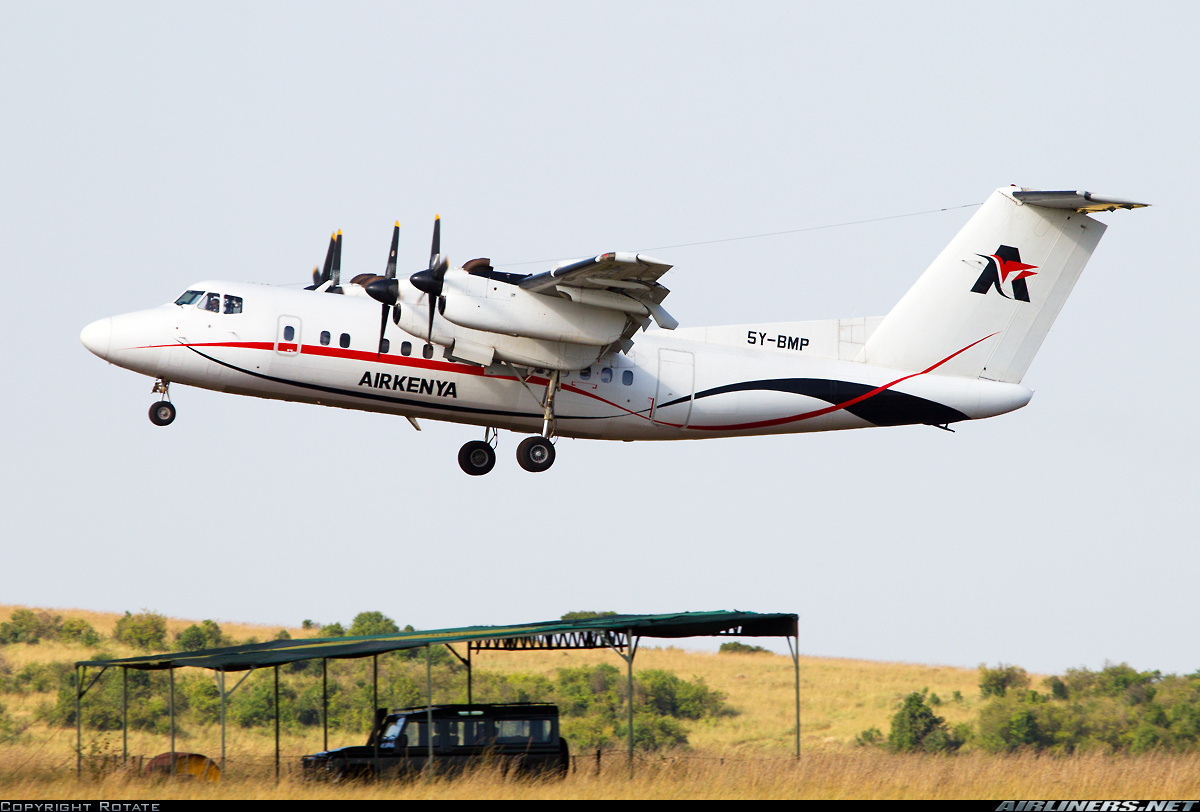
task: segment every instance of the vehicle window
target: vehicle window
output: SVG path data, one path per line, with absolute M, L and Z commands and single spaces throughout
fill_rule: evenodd
M 399 732 L 402 723 L 402 719 L 395 719 L 388 723 L 381 737 L 381 742 L 385 742 L 394 741 Z
M 590 367 L 584 369 L 579 371 L 579 378 L 582 380 L 589 380 L 591 376 L 591 371 Z
M 204 295 L 204 291 L 188 290 L 175 301 L 175 304 L 182 306 L 190 305 L 195 303 Z
M 390 341 L 384 337 L 380 342 L 380 352 L 384 354 L 389 353 L 390 349 Z
M 295 330 L 293 326 L 289 325 L 284 327 L 284 341 L 290 342 L 294 340 L 295 336 Z
M 331 335 L 329 331 L 322 331 L 320 335 L 320 344 L 324 346 L 329 346 L 331 339 Z
M 401 353 L 403 356 L 407 356 L 411 355 L 412 348 L 412 344 L 408 341 L 404 341 L 401 345 Z
M 498 720 L 496 741 L 500 744 L 519 744 L 525 742 L 546 742 L 550 740 L 551 734 L 551 720 Z
M 631 385 L 633 382 L 633 370 L 625 370 L 622 374 L 622 383 L 627 386 Z
M 428 740 L 428 727 L 425 721 L 419 721 L 412 719 L 408 719 L 404 727 L 404 731 L 407 737 L 407 747 L 427 747 L 429 743 Z
M 350 335 L 346 333 L 341 333 L 339 340 L 339 344 L 341 348 L 350 348 Z
M 612 373 L 612 369 L 606 367 L 601 370 L 600 376 L 602 382 L 606 383 L 611 382 L 613 374 Z
M 243 309 L 243 298 L 237 296 L 225 295 L 224 300 L 224 314 L 240 314 Z
M 427 343 L 423 346 L 422 353 L 423 358 L 428 359 L 433 358 L 434 350 L 433 345 Z
M 216 293 L 208 293 L 204 300 L 198 305 L 201 309 L 216 313 L 220 313 L 220 294 Z

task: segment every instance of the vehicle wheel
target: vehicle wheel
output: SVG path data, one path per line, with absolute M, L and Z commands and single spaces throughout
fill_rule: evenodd
M 555 768 L 554 773 L 558 778 L 565 778 L 570 771 L 571 762 L 570 761 L 570 754 L 568 742 L 566 738 L 560 738 L 559 743 L 559 748 L 558 761 Z
M 553 444 L 546 438 L 539 436 L 524 439 L 517 448 L 517 458 L 520 465 L 524 470 L 531 472 L 541 472 L 550 468 L 555 459 L 555 452 Z
M 488 443 L 481 441 L 471 441 L 464 444 L 461 448 L 458 455 L 458 462 L 463 471 L 469 475 L 476 476 L 483 475 L 491 471 L 496 461 L 496 453 Z
M 149 411 L 149 415 L 151 422 L 158 426 L 166 426 L 173 422 L 176 416 L 176 408 L 168 401 L 161 401 L 152 405 Z

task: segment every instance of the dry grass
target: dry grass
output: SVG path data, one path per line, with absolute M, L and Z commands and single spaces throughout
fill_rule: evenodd
M 271 731 L 228 728 L 226 744 L 230 767 L 220 785 L 151 779 L 120 767 L 102 773 L 97 765 L 122 751 L 121 733 L 84 733 L 83 753 L 93 756 L 81 780 L 75 777 L 75 732 L 36 722 L 36 707 L 53 695 L 4 695 L 7 711 L 24 729 L 17 739 L 0 743 L 0 796 L 12 799 L 54 798 L 65 799 L 221 799 L 570 798 L 814 798 L 1037 798 L 1194 797 L 1200 787 L 1200 761 L 1193 756 L 1083 757 L 989 756 L 973 752 L 955 757 L 900 756 L 852 746 L 855 735 L 872 726 L 885 731 L 902 695 L 926 688 L 944 700 L 937 710 L 951 724 L 973 718 L 978 708 L 977 672 L 972 669 L 801 657 L 803 757 L 794 761 L 794 673 L 790 658 L 771 654 L 711 654 L 645 646 L 637 652 L 636 669 L 665 668 L 686 679 L 696 675 L 725 694 L 736 715 L 690 725 L 691 752 L 640 760 L 631 779 L 622 754 L 606 754 L 599 775 L 592 756 L 577 758 L 577 771 L 562 782 L 512 781 L 487 771 L 456 779 L 338 786 L 304 783 L 291 774 L 302 754 L 323 749 L 321 730 L 282 737 L 283 778 L 274 780 L 274 739 Z M 624 670 L 624 663 L 610 651 L 478 653 L 472 657 L 476 670 L 553 673 L 556 668 L 609 663 Z M 56 643 L 2 647 L 3 664 L 15 671 L 30 662 L 73 661 L 97 657 L 90 649 Z M 219 727 L 192 727 L 176 748 L 218 758 L 221 751 Z M 170 749 L 169 738 L 136 731 L 129 733 L 129 753 L 150 756 Z M 84 618 L 103 634 L 111 634 L 119 615 L 54 608 L 53 613 Z M 238 638 L 271 639 L 278 628 L 221 622 L 223 630 Z M 103 657 L 129 656 L 138 653 L 107 641 Z M 194 621 L 169 619 L 170 634 L 178 633 Z M 354 744 L 343 734 L 331 734 L 330 747 Z M 19 607 L 0 605 L 0 620 Z M 308 635 L 293 627 L 295 638 Z M 964 699 L 950 701 L 956 690 Z
M 586 761 L 564 781 L 510 781 L 486 769 L 460 778 L 336 785 L 307 783 L 287 774 L 276 784 L 270 763 L 243 766 L 215 785 L 139 777 L 123 770 L 77 779 L 68 769 L 49 770 L 26 760 L 14 761 L 11 753 L 0 753 L 0 794 L 9 799 L 55 798 L 64 800 L 271 799 L 371 800 L 472 798 L 477 799 L 860 799 L 1193 798 L 1200 787 L 1200 766 L 1195 758 L 1176 756 L 1041 758 L 1030 755 L 992 757 L 975 754 L 956 757 L 898 756 L 873 750 L 849 752 L 822 751 L 804 755 L 799 762 L 789 759 L 743 759 L 696 756 L 637 763 L 632 778 L 622 758 L 611 758 L 599 773 Z

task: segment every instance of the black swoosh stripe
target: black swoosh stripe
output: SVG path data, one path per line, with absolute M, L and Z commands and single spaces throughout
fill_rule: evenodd
M 914 424 L 939 425 L 971 419 L 967 415 L 944 404 L 886 388 L 863 400 L 846 407 L 846 411 L 877 426 L 892 426 Z M 811 397 L 835 405 L 861 397 L 877 389 L 876 385 L 826 379 L 795 378 L 750 381 L 726 385 L 696 392 L 694 400 L 726 393 L 742 391 L 779 391 Z M 684 396 L 659 406 L 663 408 L 690 400 Z

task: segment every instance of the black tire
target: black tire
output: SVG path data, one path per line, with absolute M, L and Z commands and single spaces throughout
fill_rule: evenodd
M 161 401 L 152 405 L 149 411 L 149 415 L 151 422 L 158 426 L 166 426 L 173 422 L 176 416 L 176 409 L 169 401 Z
M 525 470 L 531 472 L 541 472 L 550 468 L 555 459 L 555 450 L 553 444 L 546 437 L 537 436 L 524 439 L 517 448 L 517 459 L 520 466 Z
M 496 461 L 496 453 L 488 443 L 481 441 L 471 441 L 464 444 L 461 448 L 458 455 L 458 461 L 462 470 L 469 475 L 476 476 L 484 475 L 491 471 Z
M 569 774 L 571 764 L 569 746 L 566 738 L 560 738 L 558 760 L 553 771 L 555 776 L 559 778 L 564 778 Z

